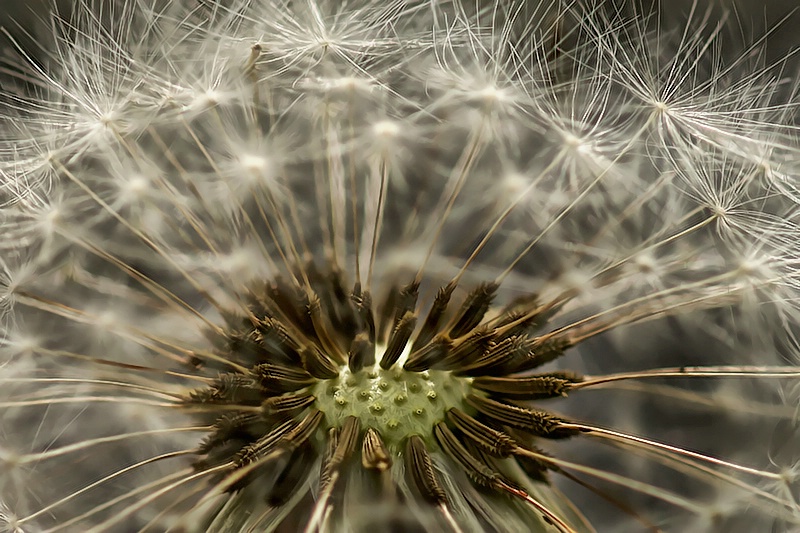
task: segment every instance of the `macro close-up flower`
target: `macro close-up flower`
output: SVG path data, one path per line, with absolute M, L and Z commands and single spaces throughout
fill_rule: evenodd
M 0 60 L 0 533 L 71 532 L 370 532 L 374 531 L 527 532 L 786 532 L 800 530 L 800 435 L 798 417 L 800 290 L 800 153 L 797 15 L 769 18 L 731 4 L 496 0 L 80 0 L 2 17 Z

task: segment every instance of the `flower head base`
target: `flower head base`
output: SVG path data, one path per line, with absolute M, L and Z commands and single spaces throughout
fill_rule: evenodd
M 315 387 L 314 396 L 318 407 L 326 416 L 328 424 L 340 427 L 348 416 L 358 418 L 362 427 L 370 428 L 383 437 L 389 447 L 397 449 L 401 442 L 412 435 L 430 435 L 432 426 L 444 420 L 446 412 L 453 408 L 463 407 L 465 398 L 470 388 L 467 380 L 443 371 L 410 372 L 396 367 L 389 370 L 374 367 L 353 373 L 347 368 L 343 368 L 339 378 L 322 383 Z

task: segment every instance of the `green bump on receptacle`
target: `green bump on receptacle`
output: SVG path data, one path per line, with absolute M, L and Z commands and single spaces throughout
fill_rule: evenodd
M 416 434 L 425 438 L 432 435 L 434 425 L 443 420 L 447 411 L 453 407 L 464 408 L 464 399 L 471 391 L 471 379 L 458 377 L 446 371 L 409 372 L 397 367 L 386 370 L 379 368 L 362 370 L 353 374 L 347 367 L 343 367 L 338 377 L 324 381 L 312 387 L 311 393 L 316 397 L 316 407 L 325 414 L 328 427 L 340 427 L 346 417 L 354 416 L 360 419 L 362 428 L 372 427 L 379 432 L 388 446 L 399 447 L 407 437 Z

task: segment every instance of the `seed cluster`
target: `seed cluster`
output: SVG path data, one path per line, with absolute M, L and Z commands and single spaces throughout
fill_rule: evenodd
M 404 460 L 407 473 L 422 500 L 445 509 L 448 496 L 432 464 L 431 450 L 439 449 L 460 467 L 476 485 L 515 495 L 532 504 L 553 524 L 560 520 L 537 506 L 498 459 L 512 457 L 532 481 L 547 482 L 546 470 L 558 470 L 532 443 L 536 438 L 563 439 L 581 432 L 556 415 L 514 402 L 563 396 L 582 378 L 567 372 L 530 374 L 532 370 L 558 357 L 572 342 L 565 336 L 535 334 L 558 307 L 558 302 L 541 305 L 532 297 L 521 298 L 490 314 L 498 284 L 484 282 L 468 292 L 459 305 L 450 305 L 457 286 L 454 281 L 441 288 L 422 316 L 418 281 L 392 290 L 374 307 L 372 295 L 357 284 L 347 293 L 341 273 L 320 271 L 310 264 L 292 280 L 277 279 L 250 292 L 249 316 L 242 320 L 231 318 L 222 336 L 216 334 L 221 372 L 209 387 L 195 390 L 186 402 L 201 408 L 213 429 L 200 446 L 198 468 L 222 467 L 226 476 L 239 472 L 228 485 L 234 491 L 267 475 L 278 480 L 267 492 L 267 501 L 280 504 L 301 481 L 308 478 L 315 457 L 322 456 L 318 498 L 324 505 L 343 469 L 360 449 L 363 470 L 385 480 L 379 484 L 383 492 L 394 493 L 392 477 L 386 477 L 396 459 Z

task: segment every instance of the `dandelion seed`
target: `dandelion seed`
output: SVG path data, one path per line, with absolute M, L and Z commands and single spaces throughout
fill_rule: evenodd
M 53 17 L 54 48 L 30 50 L 5 31 L 17 59 L 6 59 L 0 105 L 0 416 L 0 531 L 361 531 L 373 529 L 468 531 L 788 530 L 798 527 L 796 402 L 798 290 L 797 89 L 781 72 L 792 60 L 765 67 L 752 46 L 730 59 L 722 53 L 721 30 L 694 3 L 684 27 L 674 33 L 659 25 L 658 14 L 573 3 L 558 7 L 501 1 L 471 5 L 454 2 L 172 2 L 154 7 L 123 1 L 78 3 L 69 22 Z

